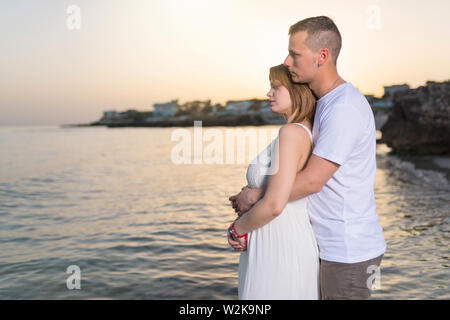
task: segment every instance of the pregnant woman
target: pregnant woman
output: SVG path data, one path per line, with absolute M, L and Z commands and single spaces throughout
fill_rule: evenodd
M 228 242 L 241 250 L 239 266 L 239 299 L 319 299 L 319 252 L 307 211 L 306 198 L 288 203 L 288 200 L 296 175 L 305 165 L 312 151 L 312 139 L 311 128 L 315 111 L 316 101 L 307 84 L 297 84 L 292 82 L 287 68 L 283 64 L 271 68 L 269 77 L 271 88 L 267 94 L 273 112 L 283 115 L 287 123 L 280 128 L 277 138 L 251 162 L 247 170 L 248 187 L 265 189 L 264 196 L 248 211 L 240 215 L 228 228 Z M 238 195 L 230 197 L 232 202 Z

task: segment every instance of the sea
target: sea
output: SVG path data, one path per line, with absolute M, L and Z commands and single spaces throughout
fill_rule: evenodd
M 244 160 L 238 158 L 237 147 L 234 161 L 227 158 L 231 150 L 227 141 L 227 130 L 262 133 L 277 130 L 279 126 L 227 128 L 223 127 L 203 128 L 200 138 L 194 128 L 139 128 L 66 127 L 52 126 L 0 126 L 0 299 L 214 299 L 237 300 L 239 252 L 235 252 L 227 243 L 226 230 L 236 216 L 228 200 L 229 196 L 238 193 L 246 183 L 246 169 L 251 157 L 250 150 Z M 372 295 L 372 299 L 450 299 L 449 279 L 450 195 L 450 157 L 401 157 L 390 154 L 390 147 L 378 143 L 375 189 L 376 206 L 387 244 L 387 249 L 380 268 L 378 281 Z

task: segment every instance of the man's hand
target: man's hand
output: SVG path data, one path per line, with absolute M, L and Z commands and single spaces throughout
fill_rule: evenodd
M 246 186 L 242 188 L 241 192 L 237 194 L 230 197 L 231 204 L 236 213 L 240 216 L 246 212 L 258 201 L 262 194 L 262 188 L 254 189 L 250 188 Z

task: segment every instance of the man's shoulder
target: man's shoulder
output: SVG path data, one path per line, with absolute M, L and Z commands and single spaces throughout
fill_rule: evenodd
M 337 93 L 337 94 L 330 99 L 327 104 L 320 108 L 320 113 L 321 117 L 336 118 L 340 114 L 353 118 L 362 116 L 364 117 L 371 109 L 369 104 L 367 100 L 363 94 L 349 82 L 348 85 Z

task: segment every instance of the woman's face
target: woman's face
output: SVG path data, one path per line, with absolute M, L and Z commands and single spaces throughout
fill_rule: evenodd
M 279 114 L 285 114 L 288 118 L 291 112 L 292 103 L 288 89 L 280 84 L 277 80 L 271 82 L 271 86 L 270 90 L 267 94 L 271 108 L 272 112 Z

